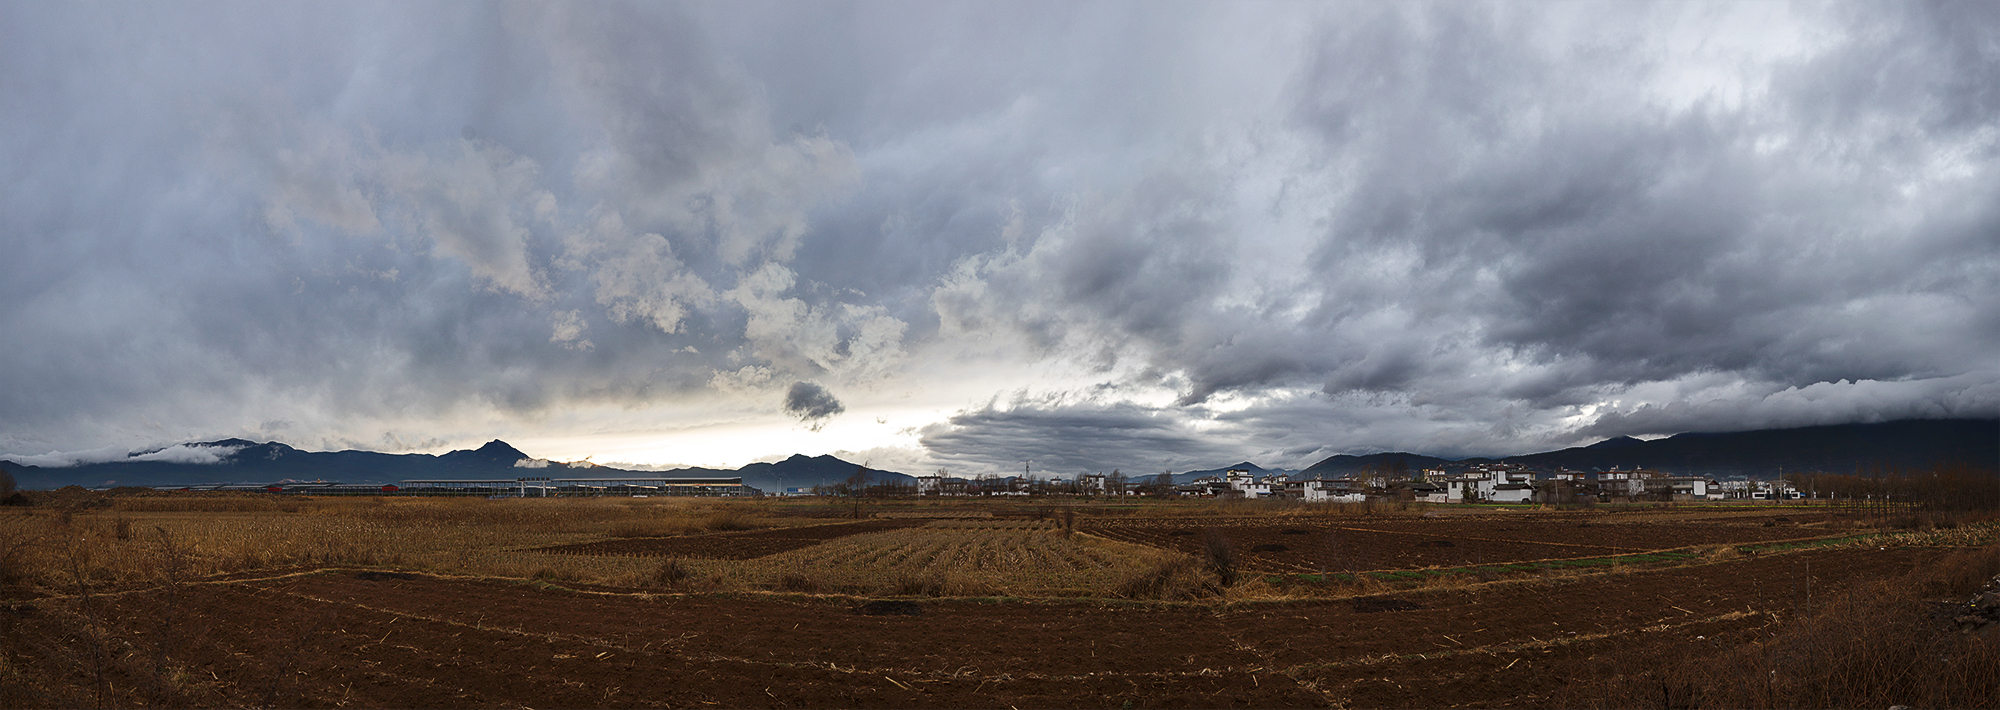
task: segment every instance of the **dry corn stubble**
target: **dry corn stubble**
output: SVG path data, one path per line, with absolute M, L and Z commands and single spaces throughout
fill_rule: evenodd
M 157 530 L 177 541 L 187 574 L 196 577 L 293 566 L 392 566 L 468 575 L 527 577 L 540 573 L 569 580 L 608 583 L 643 579 L 645 562 L 611 558 L 563 557 L 519 552 L 526 548 L 602 539 L 636 524 L 673 535 L 749 529 L 790 522 L 770 517 L 768 507 L 752 502 L 719 502 L 669 499 L 562 499 L 534 500 L 329 498 L 184 497 L 115 498 L 106 510 L 24 509 L 0 514 L 0 583 L 14 588 L 12 595 L 58 594 L 78 578 L 96 585 L 133 586 L 148 584 L 163 561 L 144 533 Z M 64 551 L 73 548 L 88 551 L 77 560 Z

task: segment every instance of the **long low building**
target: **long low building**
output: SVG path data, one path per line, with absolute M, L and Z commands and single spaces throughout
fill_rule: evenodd
M 673 496 L 752 496 L 762 494 L 758 489 L 744 485 L 740 477 L 687 478 L 675 477 L 598 477 L 576 478 L 521 477 L 510 479 L 415 479 L 401 481 L 401 493 L 407 495 L 509 495 L 527 497 L 606 495 L 641 496 L 650 495 Z

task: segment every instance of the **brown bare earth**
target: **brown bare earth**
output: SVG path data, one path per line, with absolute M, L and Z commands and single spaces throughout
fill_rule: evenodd
M 1599 557 L 1704 545 L 1753 543 L 1822 537 L 1831 531 L 1799 524 L 1821 516 L 1757 514 L 1735 515 L 1720 519 L 1691 517 L 1673 522 L 1627 521 L 1619 515 L 1541 515 L 1516 513 L 1458 517 L 1315 520 L 1306 518 L 1275 522 L 1268 518 L 1114 518 L 1089 521 L 1080 529 L 1105 538 L 1200 554 L 1208 530 L 1224 535 L 1246 570 L 1276 573 L 1300 573 L 1472 566 L 1537 560 Z
M 0 614 L 10 665 L 108 666 L 89 703 L 142 704 L 159 690 L 110 658 L 167 652 L 181 669 L 167 704 L 323 707 L 562 707 L 625 706 L 824 707 L 1239 707 L 1556 705 L 1622 663 L 1708 652 L 1786 616 L 1806 613 L 1808 583 L 1826 588 L 1901 575 L 1939 554 L 1935 550 L 1850 548 L 1549 582 L 1509 583 L 1348 599 L 1238 604 L 1225 606 L 956 600 L 905 601 L 873 616 L 861 600 L 777 595 L 693 596 L 578 590 L 511 581 L 445 578 L 416 574 L 329 570 L 71 600 L 19 603 Z M 111 620 L 98 639 L 73 639 L 63 616 L 79 602 Z
M 1890 582 L 1937 597 L 1939 568 L 1962 568 L 1952 585 L 1993 575 L 1992 533 L 1991 522 L 1898 535 L 1830 515 L 1782 510 L 1354 515 L 1125 514 L 803 521 L 763 509 L 658 508 L 636 503 L 519 504 L 463 501 L 404 508 L 348 505 L 294 513 L 159 514 L 156 543 L 137 524 L 60 515 L 10 518 L 15 530 L 90 543 L 69 547 L 0 602 L 0 707 L 754 707 L 758 708 L 1293 707 L 1578 707 L 1689 706 L 1690 676 L 1654 673 L 1689 659 L 1727 658 L 1827 615 L 1852 614 L 1854 592 Z M 195 538 L 208 521 L 260 532 L 345 521 L 414 521 L 463 546 L 530 521 L 581 528 L 533 533 L 473 556 L 444 549 L 437 558 L 325 558 L 185 575 L 175 565 L 214 564 L 224 537 Z M 632 520 L 717 520 L 717 509 L 765 529 L 619 538 Z M 1961 643 L 1953 653 L 1990 654 L 2000 631 L 1960 637 L 1947 621 L 1918 621 L 1919 636 Z M 1244 575 L 1231 584 L 1214 567 L 1214 538 L 1231 551 Z M 1181 579 L 1171 596 L 1118 575 Z M 112 575 L 118 552 L 158 568 Z M 1470 574 L 1467 566 L 1528 563 L 1512 574 Z M 1345 583 L 1316 572 L 1347 570 Z

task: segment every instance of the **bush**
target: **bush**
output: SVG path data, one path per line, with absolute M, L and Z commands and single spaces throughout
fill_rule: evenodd
M 1133 575 L 1119 584 L 1114 592 L 1119 596 L 1128 599 L 1149 600 L 1180 600 L 1198 598 L 1211 595 L 1215 590 L 1198 577 L 1195 558 L 1177 554 L 1166 558 L 1151 568 Z
M 1236 581 L 1236 561 L 1229 541 L 1218 531 L 1212 528 L 1205 531 L 1203 550 L 1205 563 L 1209 570 L 1217 576 L 1222 586 L 1226 587 L 1233 586 Z

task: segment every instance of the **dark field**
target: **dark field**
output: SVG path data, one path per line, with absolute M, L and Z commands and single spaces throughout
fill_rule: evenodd
M 1962 635 L 1937 611 L 2000 569 L 1990 522 L 1917 530 L 1879 530 L 1832 513 L 1779 510 L 1471 513 L 1343 516 L 1286 509 L 1071 511 L 1072 517 L 1002 507 L 992 520 L 798 519 L 767 505 L 718 531 L 635 538 L 577 531 L 572 542 L 504 546 L 534 569 L 514 576 L 443 557 L 386 562 L 276 560 L 264 567 L 209 571 L 199 550 L 154 550 L 152 573 L 41 578 L 16 573 L 0 618 L 4 706 L 517 707 L 1600 707 L 1841 705 L 1799 687 L 1812 672 L 1865 676 L 1828 650 L 1854 644 L 1814 641 L 1833 615 L 1916 619 L 1875 644 L 1918 643 L 1945 688 L 1906 684 L 1843 696 L 1870 704 L 1891 696 L 1955 706 L 1993 706 L 1993 629 Z M 1175 577 L 1180 593 L 1135 593 L 1132 578 Z M 1233 553 L 1234 579 L 1226 584 L 1210 556 L 1216 538 Z M 1741 669 L 1785 674 L 1746 695 Z M 538 566 L 574 560 L 608 565 L 601 574 Z M 119 545 L 148 545 L 138 532 L 121 542 L 111 527 L 98 563 Z M 716 512 L 685 510 L 690 531 Z M 46 512 L 10 522 L 57 526 Z M 67 530 L 99 531 L 75 515 Z M 1534 566 L 1588 558 L 1602 564 Z

